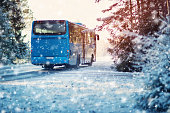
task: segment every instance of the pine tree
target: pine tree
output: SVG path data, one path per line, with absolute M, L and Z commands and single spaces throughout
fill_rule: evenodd
M 142 49 L 146 52 L 145 56 L 142 57 L 146 59 L 147 59 L 147 64 L 146 62 L 143 66 L 143 71 L 146 75 L 147 78 L 145 84 L 146 82 L 146 92 L 142 94 L 137 99 L 137 103 L 136 107 L 140 109 L 143 109 L 152 112 L 164 112 L 168 110 L 170 105 L 170 74 L 169 76 L 170 70 L 170 62 L 169 64 L 170 58 L 170 52 L 170 31 L 169 33 L 165 32 L 170 28 L 169 24 L 168 26 L 161 30 L 162 31 L 157 33 L 158 37 L 155 37 L 141 38 L 141 41 L 144 42 L 149 46 L 151 47 L 147 49 L 145 48 Z M 153 43 L 154 41 L 154 45 Z
M 120 8 L 116 13 L 111 13 L 114 15 L 101 19 L 97 19 L 104 22 L 99 28 L 99 30 L 106 29 L 111 33 L 112 39 L 109 40 L 113 48 L 109 49 L 109 52 L 119 58 L 115 58 L 120 65 L 116 65 L 116 68 L 122 67 L 121 72 L 124 69 L 129 68 L 133 70 L 138 69 L 142 71 L 146 77 L 145 82 L 146 86 L 146 90 L 141 94 L 137 98 L 137 103 L 135 107 L 139 109 L 144 110 L 151 112 L 167 112 L 170 108 L 170 74 L 169 76 L 170 70 L 170 40 L 170 10 L 169 3 L 170 5 L 170 0 L 136 0 L 136 3 L 130 1 L 129 3 L 125 2 L 126 0 L 122 2 L 127 4 L 122 8 Z M 114 4 L 108 9 L 103 11 L 112 11 L 113 7 L 117 6 L 121 2 Z M 129 60 L 131 64 L 125 62 Z M 95 0 L 98 2 L 101 0 Z M 135 24 L 132 24 L 134 20 Z M 130 10 L 127 9 L 130 7 Z M 133 21 L 130 19 L 133 18 Z M 136 66 L 133 64 L 137 64 Z
M 111 16 L 104 18 L 99 18 L 98 21 L 102 21 L 103 23 L 102 25 L 98 27 L 98 30 L 102 30 L 106 29 L 111 35 L 111 39 L 109 39 L 109 41 L 112 46 L 113 47 L 108 49 L 109 53 L 113 56 L 113 61 L 118 71 L 139 71 L 143 70 L 141 65 L 147 61 L 142 60 L 141 56 L 143 56 L 140 54 L 144 54 L 146 53 L 139 48 L 146 45 L 138 44 L 138 45 L 132 42 L 132 40 L 138 38 L 138 36 L 136 35 L 131 35 L 134 34 L 139 34 L 145 36 L 152 35 L 160 30 L 161 22 L 158 20 L 161 19 L 163 14 L 166 12 L 164 8 L 165 4 L 164 5 L 165 1 L 155 0 L 138 0 L 134 1 L 130 0 L 122 0 L 115 3 L 115 2 L 107 9 L 102 11 L 103 13 L 110 12 Z M 101 0 L 96 0 L 97 3 Z M 118 10 L 113 10 L 116 9 Z
M 99 18 L 98 21 L 102 21 L 103 23 L 99 28 L 98 30 L 101 30 L 106 29 L 109 33 L 110 31 L 111 39 L 109 39 L 109 41 L 112 46 L 113 47 L 108 49 L 108 50 L 111 55 L 113 55 L 113 61 L 118 71 L 141 71 L 141 67 L 139 66 L 138 67 L 135 65 L 139 65 L 135 62 L 136 61 L 136 57 L 134 57 L 134 54 L 136 54 L 134 50 L 134 45 L 132 42 L 133 39 L 137 37 L 133 36 L 132 36 L 127 33 L 130 32 L 139 32 L 137 31 L 137 27 L 136 25 L 138 24 L 136 20 L 134 19 L 138 18 L 134 16 L 136 12 L 134 8 L 132 7 L 135 7 L 135 3 L 134 5 L 131 0 L 127 0 L 123 1 L 115 3 L 108 8 L 110 9 L 103 10 L 104 13 L 109 12 L 111 12 L 111 16 L 104 18 Z M 114 7 L 119 10 L 114 11 Z M 113 13 L 112 11 L 113 9 Z
M 15 58 L 15 56 L 13 52 L 15 48 L 14 47 L 12 44 L 13 40 L 12 41 L 12 37 L 14 37 L 14 35 L 12 31 L 12 27 L 11 27 L 9 19 L 7 18 L 7 14 L 2 12 L 2 10 L 0 7 L 0 51 L 1 49 L 0 54 L 0 63 L 4 64 L 8 64 L 12 63 L 12 62 Z
M 7 18 L 9 19 L 13 34 L 14 35 L 11 40 L 12 42 L 11 46 L 15 48 L 14 51 L 13 50 L 15 56 L 14 57 L 19 59 L 24 58 L 27 54 L 28 56 L 28 44 L 24 42 L 24 37 L 25 39 L 26 35 L 22 35 L 22 31 L 24 30 L 26 26 L 28 21 L 27 20 L 31 21 L 32 17 L 31 11 L 30 10 L 27 4 L 27 0 L 8 0 L 10 1 L 5 0 L 1 0 L 1 6 L 3 10 L 2 11 L 2 12 L 7 14 Z
M 162 20 L 162 24 L 163 24 L 161 28 L 162 28 L 159 32 L 155 33 L 154 37 L 144 38 L 139 39 L 148 46 L 150 47 L 148 49 L 144 48 L 142 49 L 146 52 L 145 56 L 143 56 L 146 60 L 147 58 L 145 65 L 143 65 L 143 71 L 147 76 L 146 82 L 146 91 L 138 97 L 137 98 L 137 102 L 136 107 L 139 109 L 143 109 L 150 112 L 165 112 L 169 110 L 170 104 L 170 74 L 169 76 L 170 70 L 170 44 L 170 9 L 169 4 L 170 1 L 167 0 L 167 11 L 168 13 L 166 17 L 168 17 Z

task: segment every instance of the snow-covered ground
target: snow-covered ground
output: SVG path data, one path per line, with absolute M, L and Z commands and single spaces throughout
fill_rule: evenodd
M 138 73 L 129 73 L 117 72 L 111 69 L 112 62 L 110 60 L 106 61 L 100 59 L 100 61 L 95 62 L 92 67 L 82 66 L 78 69 L 73 69 L 57 68 L 53 70 L 44 70 L 40 67 L 34 66 L 30 64 L 8 67 L 0 67 L 0 75 L 1 79 L 0 84 L 0 113 L 17 112 L 28 112 L 40 113 L 44 112 L 65 113 L 140 113 L 140 111 L 134 109 L 133 106 L 135 102 L 134 96 L 138 93 L 143 92 L 143 81 L 142 76 Z

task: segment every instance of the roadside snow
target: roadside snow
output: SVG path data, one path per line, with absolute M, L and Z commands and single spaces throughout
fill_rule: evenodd
M 0 107 L 1 113 L 12 112 L 28 112 L 40 113 L 44 112 L 67 113 L 143 113 L 134 109 L 133 106 L 135 101 L 134 98 L 135 95 L 143 91 L 143 83 L 141 77 L 139 73 L 121 73 L 112 71 L 110 67 L 112 63 L 111 61 L 97 61 L 93 66 L 89 67 L 84 66 L 78 69 L 72 69 L 66 70 L 68 69 L 53 70 L 47 71 L 49 70 L 37 70 L 37 75 L 42 73 L 47 72 L 45 76 L 38 76 L 34 77 L 36 73 L 32 73 L 32 78 L 28 78 L 12 81 L 0 82 Z

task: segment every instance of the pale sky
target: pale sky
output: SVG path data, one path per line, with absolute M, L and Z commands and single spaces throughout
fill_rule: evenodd
M 110 1 L 108 0 L 101 0 L 103 1 L 99 3 L 95 3 L 95 0 L 28 0 L 29 5 L 31 9 L 33 12 L 34 20 L 47 20 L 45 19 L 52 20 L 57 20 L 61 19 L 64 20 L 68 20 L 72 22 L 79 22 L 85 24 L 88 28 L 92 29 L 96 27 L 96 25 L 100 25 L 100 24 L 96 19 L 100 17 L 102 17 L 102 15 L 105 15 L 100 11 L 109 7 L 111 3 L 107 1 Z M 100 41 L 98 41 L 98 47 L 99 51 L 107 50 L 106 49 L 107 47 L 105 46 L 104 48 L 104 45 L 107 45 L 106 33 L 100 32 L 101 36 L 100 37 Z M 104 53 L 102 52 L 104 55 L 105 51 Z M 113 4 L 113 1 L 112 2 Z
M 93 28 L 95 27 L 97 23 L 96 18 L 100 17 L 100 10 L 101 10 L 98 4 L 94 3 L 95 0 L 29 0 L 29 3 L 30 7 L 34 13 L 33 14 L 36 19 L 36 20 L 53 19 L 59 19 L 68 20 L 74 22 L 80 22 L 86 24 L 88 27 Z

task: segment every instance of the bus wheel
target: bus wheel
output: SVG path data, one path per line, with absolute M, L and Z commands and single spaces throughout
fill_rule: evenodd
M 42 68 L 47 69 L 53 69 L 54 67 L 54 65 L 43 65 Z
M 79 68 L 80 62 L 80 55 L 77 56 L 76 65 L 71 66 L 74 68 Z
M 65 67 L 68 68 L 79 68 L 80 62 L 80 56 L 81 55 L 77 56 L 76 64 L 74 65 L 66 64 Z
M 94 56 L 92 54 L 90 63 L 88 63 L 88 66 L 92 66 L 92 64 L 94 60 Z
M 77 59 L 76 68 L 78 68 L 80 64 L 80 55 L 78 55 Z

